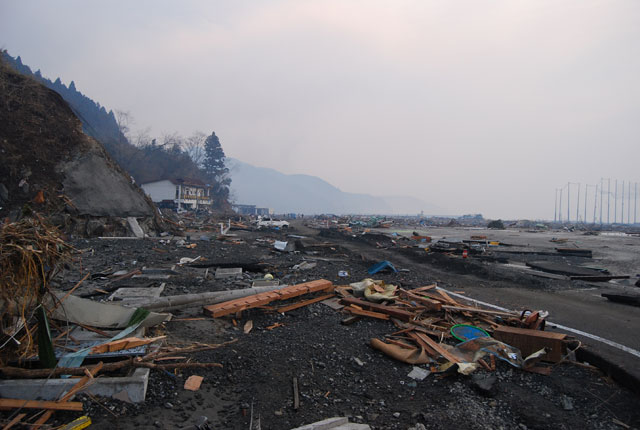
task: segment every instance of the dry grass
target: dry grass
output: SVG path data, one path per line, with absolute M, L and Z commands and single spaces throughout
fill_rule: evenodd
M 33 337 L 36 323 L 32 315 L 34 308 L 41 302 L 42 298 L 49 290 L 49 282 L 57 272 L 61 264 L 70 258 L 73 248 L 64 242 L 56 228 L 50 225 L 35 213 L 33 216 L 17 222 L 7 222 L 0 225 L 0 329 L 6 334 L 12 331 L 17 321 L 23 321 L 25 326 L 21 332 L 20 345 L 10 341 L 0 352 L 0 362 L 4 362 L 10 356 L 21 358 L 34 352 L 35 344 Z M 13 351 L 9 352 L 9 345 L 14 345 Z

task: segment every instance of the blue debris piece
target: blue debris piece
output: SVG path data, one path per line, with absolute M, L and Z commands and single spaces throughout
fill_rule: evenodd
M 373 275 L 381 271 L 389 269 L 395 273 L 399 272 L 398 271 L 393 265 L 392 263 L 386 260 L 375 264 L 368 269 L 368 274 Z
M 462 324 L 455 324 L 450 330 L 451 334 L 457 339 L 464 342 L 470 340 L 474 339 L 478 337 L 491 337 L 486 331 L 481 328 L 472 325 Z

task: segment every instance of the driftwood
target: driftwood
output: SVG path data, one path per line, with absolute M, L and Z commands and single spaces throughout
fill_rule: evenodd
M 41 369 L 26 369 L 6 366 L 0 368 L 0 372 L 4 376 L 10 378 L 29 379 L 53 377 L 62 375 L 81 376 L 85 375 L 85 367 L 71 368 Z M 166 369 L 183 368 L 209 368 L 216 367 L 221 368 L 224 366 L 219 363 L 184 363 L 158 364 L 147 362 L 137 361 L 133 359 L 129 359 L 117 362 L 105 364 L 102 368 L 102 372 L 111 372 L 131 367 L 134 368 Z
M 100 363 L 100 372 L 111 372 L 130 367 L 135 368 L 165 369 L 186 368 L 210 368 L 214 367 L 223 368 L 222 364 L 218 363 L 181 363 L 159 364 L 152 363 L 154 360 L 172 356 L 181 353 L 192 353 L 216 349 L 234 343 L 238 339 L 234 339 L 220 344 L 196 344 L 186 347 L 167 347 L 157 351 L 148 354 L 141 358 L 131 358 L 117 362 L 104 364 Z M 56 377 L 62 375 L 81 376 L 85 376 L 87 366 L 72 368 L 38 369 L 28 369 L 6 366 L 0 368 L 0 374 L 8 378 L 15 378 L 28 379 Z

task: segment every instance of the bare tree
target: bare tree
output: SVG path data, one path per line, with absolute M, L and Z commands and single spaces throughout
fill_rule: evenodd
M 135 146 L 139 148 L 143 148 L 148 146 L 152 144 L 152 139 L 150 134 L 151 130 L 148 126 L 145 130 L 138 130 L 134 136 L 132 136 L 131 143 Z
M 206 138 L 207 138 L 206 134 L 200 131 L 197 131 L 183 141 L 183 148 L 189 156 L 198 167 L 201 167 L 205 157 L 205 152 L 204 147 Z
M 116 121 L 119 129 L 123 136 L 128 139 L 131 132 L 131 127 L 135 122 L 133 117 L 131 113 L 127 111 L 116 110 L 115 114 L 116 116 Z

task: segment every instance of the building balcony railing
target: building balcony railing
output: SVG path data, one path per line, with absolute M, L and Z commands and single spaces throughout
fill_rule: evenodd
M 203 196 L 188 195 L 184 195 L 179 198 L 182 200 L 191 200 L 205 201 L 209 201 L 210 199 L 209 197 Z

